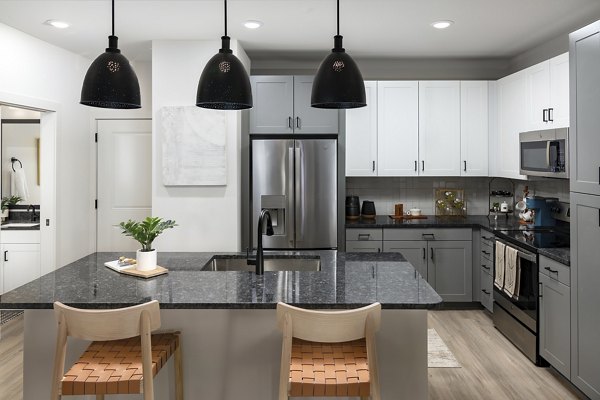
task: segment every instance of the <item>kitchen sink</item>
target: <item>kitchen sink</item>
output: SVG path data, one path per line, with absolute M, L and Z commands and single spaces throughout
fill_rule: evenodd
M 0 224 L 0 228 L 4 229 L 5 228 L 26 228 L 35 227 L 40 225 L 39 221 L 38 223 L 9 223 L 1 225 Z
M 321 271 L 321 262 L 319 257 L 308 258 L 304 257 L 295 257 L 291 256 L 285 257 L 273 257 L 265 256 L 264 263 L 264 272 L 291 271 Z M 216 255 L 202 269 L 202 271 L 255 271 L 256 265 L 247 265 L 247 258 L 244 256 L 220 256 Z

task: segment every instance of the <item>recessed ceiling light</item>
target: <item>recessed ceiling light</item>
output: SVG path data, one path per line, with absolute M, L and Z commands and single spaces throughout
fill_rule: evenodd
M 260 28 L 263 24 L 261 21 L 253 20 L 249 20 L 245 22 L 244 21 L 244 26 L 249 29 L 256 29 Z
M 71 25 L 68 23 L 63 21 L 50 19 L 44 22 L 44 24 L 49 25 L 56 28 L 60 29 L 64 29 L 69 27 Z
M 452 25 L 455 22 L 448 20 L 444 20 L 442 21 L 438 21 L 434 22 L 431 24 L 434 28 L 439 29 L 445 29 Z

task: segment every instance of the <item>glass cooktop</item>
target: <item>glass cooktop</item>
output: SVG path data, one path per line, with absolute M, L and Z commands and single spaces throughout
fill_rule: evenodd
M 515 241 L 537 249 L 540 248 L 555 248 L 570 247 L 570 238 L 568 233 L 552 228 L 529 228 L 531 229 L 515 230 L 504 230 L 500 231 L 502 234 Z

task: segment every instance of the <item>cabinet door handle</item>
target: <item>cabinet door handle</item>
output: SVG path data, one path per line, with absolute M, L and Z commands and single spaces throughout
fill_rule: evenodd
M 296 117 L 296 128 L 300 129 L 301 128 L 300 123 L 300 118 L 298 117 Z
M 381 253 L 381 248 L 376 249 L 378 250 L 378 253 Z
M 464 164 L 464 172 L 468 171 L 467 170 L 467 162 L 465 159 Z
M 547 267 L 543 268 L 551 273 L 553 273 L 558 274 L 558 270 L 554 270 L 549 267 Z
M 418 163 L 415 159 L 414 165 L 414 169 L 416 173 L 418 170 Z M 600 178 L 599 180 L 599 185 L 600 183 Z M 600 171 L 600 168 L 599 169 Z
M 7 262 L 8 260 L 8 256 L 7 258 L 8 251 L 4 251 L 4 261 Z
M 548 120 L 546 114 L 548 110 L 549 109 L 544 109 L 543 112 L 543 122 L 548 122 Z
M 434 258 L 434 249 L 432 248 L 430 248 L 430 258 L 433 262 Z
M 554 122 L 553 119 L 553 108 L 549 108 L 548 111 L 548 118 L 549 122 Z
M 421 249 L 423 250 L 423 258 L 425 261 L 426 257 L 426 249 L 425 248 Z
M 538 287 L 539 285 L 538 292 L 538 298 L 542 298 L 543 296 L 543 284 L 542 282 L 538 282 Z
M 482 289 L 482 292 L 487 295 L 491 294 L 490 293 L 490 292 L 484 289 Z
M 375 172 L 375 165 L 376 167 L 375 161 L 372 161 L 372 171 Z
M 422 171 L 424 171 L 424 165 L 425 165 L 424 161 L 422 161 Z
M 292 118 L 290 115 L 288 118 L 288 127 L 289 129 L 293 129 L 292 122 Z
M 488 266 L 484 264 L 482 264 L 482 267 L 487 270 L 488 270 L 492 269 Z
M 491 253 L 486 251 L 482 251 L 482 253 L 487 255 L 491 255 Z

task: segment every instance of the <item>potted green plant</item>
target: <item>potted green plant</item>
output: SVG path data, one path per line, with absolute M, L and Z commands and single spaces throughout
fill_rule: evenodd
M 8 218 L 9 206 L 18 204 L 23 199 L 20 197 L 15 195 L 13 196 L 8 196 L 2 197 L 1 202 L 1 213 L 0 215 L 3 221 Z
M 137 262 L 136 269 L 140 271 L 147 271 L 155 269 L 157 265 L 157 251 L 151 247 L 153 242 L 164 230 L 177 226 L 174 220 L 164 220 L 158 217 L 148 217 L 141 221 L 128 220 L 127 222 L 121 222 L 119 225 L 125 235 L 131 237 L 141 244 L 142 248 L 136 251 L 136 256 Z

